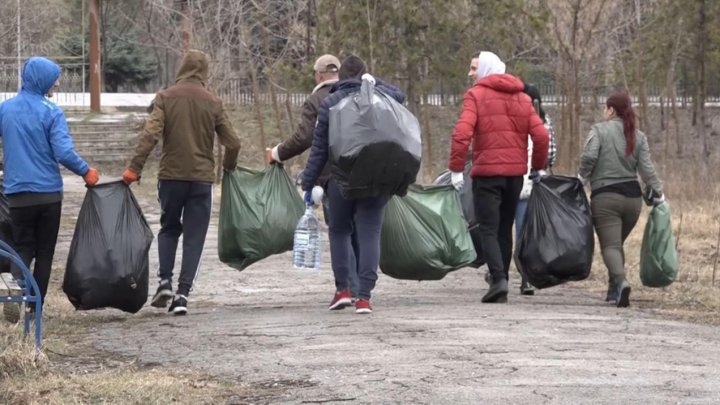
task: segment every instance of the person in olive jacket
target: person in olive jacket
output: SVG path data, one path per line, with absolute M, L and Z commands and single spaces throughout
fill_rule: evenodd
M 158 238 L 160 284 L 151 302 L 153 307 L 164 308 L 172 298 L 169 311 L 176 315 L 187 314 L 188 297 L 197 276 L 211 214 L 212 204 L 212 185 L 216 178 L 215 171 L 214 145 L 216 133 L 220 142 L 226 149 L 223 167 L 227 170 L 235 170 L 240 147 L 240 141 L 225 111 L 221 100 L 207 90 L 206 85 L 209 69 L 207 56 L 199 50 L 190 50 L 185 54 L 176 77 L 176 83 L 168 88 L 157 93 L 152 111 L 141 135 L 133 158 L 122 176 L 127 185 L 138 180 L 149 154 L 162 138 L 162 154 L 158 176 L 158 190 L 162 213 L 160 218 L 161 228 Z M 179 235 L 183 235 L 183 254 L 177 294 L 172 294 L 172 280 Z
M 652 162 L 647 138 L 645 134 L 637 129 L 637 120 L 628 93 L 615 93 L 607 99 L 604 113 L 605 121 L 594 125 L 591 129 L 580 159 L 579 177 L 583 183 L 590 182 L 592 191 L 591 198 L 591 210 L 595 229 L 601 245 L 603 260 L 608 269 L 609 281 L 606 301 L 615 301 L 618 307 L 628 307 L 631 288 L 626 278 L 625 259 L 623 244 L 638 221 L 642 205 L 643 192 L 638 181 L 638 174 L 647 187 L 647 204 L 658 205 L 664 202 L 662 186 Z

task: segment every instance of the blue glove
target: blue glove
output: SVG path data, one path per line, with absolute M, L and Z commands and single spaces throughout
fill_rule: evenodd
M 312 191 L 305 191 L 304 194 L 304 201 L 307 207 L 308 206 L 313 206 L 314 204 L 312 196 Z
M 538 183 L 540 182 L 542 178 L 547 176 L 547 172 L 544 170 L 531 170 L 529 175 L 529 179 L 533 181 L 533 183 Z

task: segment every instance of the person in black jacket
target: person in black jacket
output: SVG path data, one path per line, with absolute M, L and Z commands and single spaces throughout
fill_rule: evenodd
M 343 198 L 335 177 L 331 175 L 327 190 L 330 205 L 329 232 L 332 267 L 335 278 L 336 292 L 328 309 L 332 310 L 345 308 L 351 304 L 351 295 L 348 285 L 348 272 L 352 269 L 353 252 L 358 261 L 357 265 L 360 284 L 357 299 L 355 303 L 357 313 L 372 313 L 372 308 L 370 303 L 371 293 L 375 286 L 380 255 L 380 235 L 385 207 L 391 196 L 387 195 L 351 200 Z M 311 202 L 311 192 L 328 161 L 329 149 L 329 120 L 329 110 L 347 96 L 359 92 L 363 80 L 370 80 L 381 91 L 401 103 L 405 101 L 405 96 L 399 89 L 369 75 L 364 61 L 356 56 L 351 56 L 343 61 L 339 73 L 339 81 L 332 88 L 329 96 L 320 104 L 311 153 L 304 172 L 303 187 L 306 202 Z M 357 243 L 355 249 L 351 242 L 352 231 L 356 231 Z

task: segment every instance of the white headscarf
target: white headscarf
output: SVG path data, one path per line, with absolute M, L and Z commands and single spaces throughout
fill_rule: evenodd
M 486 52 L 484 51 L 479 53 L 478 60 L 477 79 L 481 79 L 487 76 L 494 74 L 504 74 L 505 72 L 506 66 L 497 55 L 491 52 Z

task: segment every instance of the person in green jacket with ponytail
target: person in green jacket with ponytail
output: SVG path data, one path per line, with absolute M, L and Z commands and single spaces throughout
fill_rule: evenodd
M 604 262 L 608 269 L 609 281 L 606 301 L 614 301 L 618 307 L 628 307 L 631 288 L 626 276 L 624 242 L 638 221 L 643 201 L 643 192 L 638 181 L 638 174 L 647 187 L 646 199 L 649 205 L 659 205 L 665 201 L 661 184 L 652 161 L 646 135 L 637 129 L 637 119 L 628 93 L 619 92 L 613 94 L 607 99 L 604 113 L 605 121 L 594 125 L 590 132 L 580 159 L 579 179 L 585 183 L 589 182 L 592 190 L 591 207 L 594 226 L 600 242 Z

